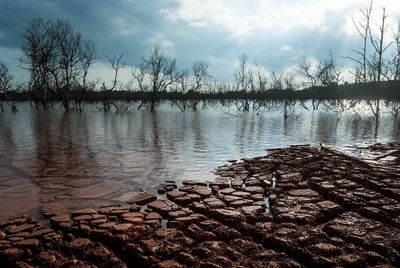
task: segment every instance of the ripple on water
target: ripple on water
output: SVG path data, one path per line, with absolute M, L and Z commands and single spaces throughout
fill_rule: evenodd
M 0 197 L 3 217 L 24 213 L 39 213 L 41 206 L 51 207 L 58 210 L 92 206 L 95 204 L 121 200 L 128 198 L 129 193 L 140 189 L 153 190 L 153 186 L 166 180 L 180 181 L 184 179 L 194 179 L 204 181 L 214 178 L 212 172 L 216 167 L 226 164 L 228 160 L 262 155 L 266 153 L 265 149 L 304 143 L 315 145 L 322 143 L 338 146 L 377 142 L 397 141 L 400 137 L 399 123 L 387 113 L 383 115 L 377 131 L 373 131 L 374 121 L 367 117 L 358 118 L 349 114 L 338 114 L 328 111 L 311 111 L 301 110 L 301 116 L 284 120 L 279 111 L 260 110 L 256 112 L 241 112 L 232 107 L 218 107 L 198 111 L 194 113 L 189 111 L 183 113 L 166 105 L 160 105 L 158 112 L 134 111 L 122 114 L 96 112 L 95 107 L 87 106 L 88 111 L 83 113 L 64 113 L 60 110 L 37 111 L 27 103 L 19 103 L 19 113 L 0 113 Z M 348 151 L 358 153 L 350 147 Z M 238 116 L 228 115 L 227 111 Z

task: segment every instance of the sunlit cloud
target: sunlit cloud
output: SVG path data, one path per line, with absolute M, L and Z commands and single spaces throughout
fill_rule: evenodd
M 289 66 L 298 65 L 305 56 L 321 60 L 327 57 L 331 49 L 337 62 L 342 60 L 344 65 L 352 65 L 350 61 L 344 62 L 343 57 L 351 55 L 351 49 L 359 49 L 360 41 L 351 19 L 360 20 L 359 8 L 367 8 L 369 0 L 339 0 L 333 1 L 319 0 L 256 0 L 252 1 L 236 0 L 148 0 L 145 5 L 139 0 L 107 1 L 88 0 L 84 1 L 37 1 L 34 6 L 28 7 L 23 0 L 0 1 L 0 38 L 2 46 L 19 50 L 23 35 L 23 29 L 32 18 L 41 17 L 47 19 L 67 18 L 74 27 L 81 32 L 84 38 L 93 40 L 97 50 L 97 62 L 104 62 L 103 55 L 123 53 L 126 64 L 130 66 L 136 66 L 156 44 L 161 46 L 169 56 L 175 57 L 179 68 L 189 70 L 194 61 L 203 60 L 208 61 L 213 77 L 221 81 L 232 81 L 235 63 L 241 54 L 247 54 L 252 64 L 256 62 L 269 70 L 283 70 Z M 393 40 L 393 30 L 400 18 L 400 1 L 388 0 L 374 0 L 373 33 L 377 32 L 376 25 L 380 23 L 381 7 L 386 7 L 388 17 L 387 22 L 390 26 L 385 37 L 386 42 Z M 18 58 L 10 59 L 5 53 L 0 57 L 10 63 L 12 70 L 17 70 Z M 93 69 L 100 68 L 100 72 L 113 71 L 93 65 Z
M 225 29 L 235 37 L 239 37 L 254 34 L 259 31 L 271 29 L 285 31 L 298 27 L 304 27 L 324 29 L 324 22 L 326 17 L 326 13 L 331 11 L 343 10 L 363 1 L 352 0 L 346 1 L 341 0 L 333 2 L 321 1 L 318 2 L 306 0 L 296 1 L 262 1 L 218 0 L 186 0 L 184 1 L 178 1 L 176 8 L 163 9 L 160 13 L 170 20 L 180 20 L 186 22 L 189 26 L 208 27 L 220 27 Z
M 166 35 L 162 33 L 157 33 L 148 39 L 149 43 L 153 46 L 159 46 L 167 53 L 171 53 L 174 47 L 174 43 L 167 39 Z
M 346 19 L 346 24 L 343 31 L 347 33 L 353 32 L 353 27 L 348 26 L 348 19 L 358 8 L 366 5 L 368 1 L 358 0 L 316 1 L 305 0 L 293 1 L 264 0 L 256 1 L 224 0 L 187 0 L 183 1 L 176 1 L 178 7 L 163 9 L 159 12 L 169 20 L 177 20 L 185 22 L 190 26 L 197 27 L 220 27 L 226 30 L 234 37 L 238 38 L 258 33 L 258 32 L 267 30 L 288 31 L 300 27 L 314 28 L 315 30 L 324 31 L 328 31 L 327 14 L 330 12 L 342 12 Z M 385 0 L 375 1 L 375 7 L 386 6 L 389 14 L 399 14 L 400 2 Z
M 286 44 L 282 46 L 281 49 L 283 51 L 287 51 L 285 52 L 292 51 L 292 47 L 288 45 L 286 45 Z

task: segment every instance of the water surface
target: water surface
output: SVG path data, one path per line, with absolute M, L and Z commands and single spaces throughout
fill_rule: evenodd
M 183 112 L 166 104 L 161 105 L 156 112 L 134 110 L 124 113 L 102 113 L 90 105 L 84 113 L 73 112 L 65 113 L 60 109 L 37 110 L 26 103 L 20 103 L 18 113 L 7 112 L 0 114 L 0 194 L 1 220 L 23 213 L 38 216 L 43 206 L 59 212 L 70 209 L 94 206 L 127 200 L 136 191 L 142 189 L 154 191 L 153 186 L 165 180 L 177 180 L 188 179 L 209 180 L 214 178 L 213 171 L 217 166 L 225 164 L 229 160 L 255 156 L 265 154 L 265 149 L 307 143 L 316 146 L 322 143 L 339 147 L 357 153 L 351 146 L 362 143 L 384 142 L 397 141 L 400 137 L 399 121 L 388 113 L 383 114 L 378 125 L 367 115 L 356 116 L 352 113 L 336 113 L 325 108 L 315 111 L 309 111 L 299 108 L 295 114 L 284 120 L 282 113 L 278 107 L 267 110 L 245 112 L 239 111 L 233 106 L 229 107 L 218 105 L 194 112 L 189 111 Z

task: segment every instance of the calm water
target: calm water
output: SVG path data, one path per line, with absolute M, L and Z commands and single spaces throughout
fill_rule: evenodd
M 38 111 L 26 103 L 18 104 L 19 112 L 15 113 L 7 112 L 0 114 L 0 203 L 1 219 L 23 213 L 38 215 L 43 207 L 58 211 L 80 207 L 96 206 L 100 204 L 127 200 L 138 189 L 152 190 L 153 186 L 165 180 L 199 179 L 208 180 L 213 178 L 213 169 L 229 160 L 265 154 L 265 149 L 296 144 L 309 143 L 316 146 L 321 143 L 337 146 L 353 152 L 350 146 L 362 143 L 397 141 L 400 137 L 399 121 L 386 112 L 383 116 L 377 129 L 373 119 L 361 113 L 361 118 L 351 113 L 337 114 L 323 107 L 317 111 L 309 111 L 299 108 L 295 115 L 283 120 L 282 112 L 277 109 L 242 112 L 237 110 L 235 106 L 225 107 L 219 105 L 195 112 L 188 111 L 182 112 L 163 103 L 155 113 L 144 110 L 121 113 L 104 113 L 96 111 L 95 107 L 87 107 L 87 111 L 81 114 L 72 112 L 67 114 L 57 109 L 46 111 Z

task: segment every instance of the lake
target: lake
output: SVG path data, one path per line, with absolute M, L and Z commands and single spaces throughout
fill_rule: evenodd
M 141 189 L 152 191 L 155 185 L 166 180 L 180 181 L 184 179 L 211 180 L 215 177 L 212 171 L 218 166 L 226 164 L 228 160 L 244 158 L 266 154 L 266 149 L 306 143 L 316 146 L 322 143 L 338 147 L 356 155 L 361 152 L 353 147 L 358 144 L 398 141 L 400 137 L 400 122 L 388 112 L 383 113 L 377 126 L 365 107 L 357 107 L 357 115 L 353 112 L 337 113 L 322 105 L 319 110 L 311 111 L 299 106 L 294 114 L 285 119 L 279 106 L 247 112 L 239 111 L 234 104 L 228 105 L 210 105 L 204 110 L 182 112 L 177 108 L 165 103 L 159 106 L 155 112 L 134 109 L 124 113 L 105 113 L 98 111 L 94 105 L 87 105 L 85 113 L 76 112 L 64 113 L 61 109 L 37 110 L 28 103 L 18 103 L 19 111 L 15 113 L 9 112 L 0 113 L 0 203 L 1 211 L 0 220 L 23 213 L 39 217 L 43 207 L 58 212 L 76 208 L 91 207 L 129 200 L 133 193 Z

